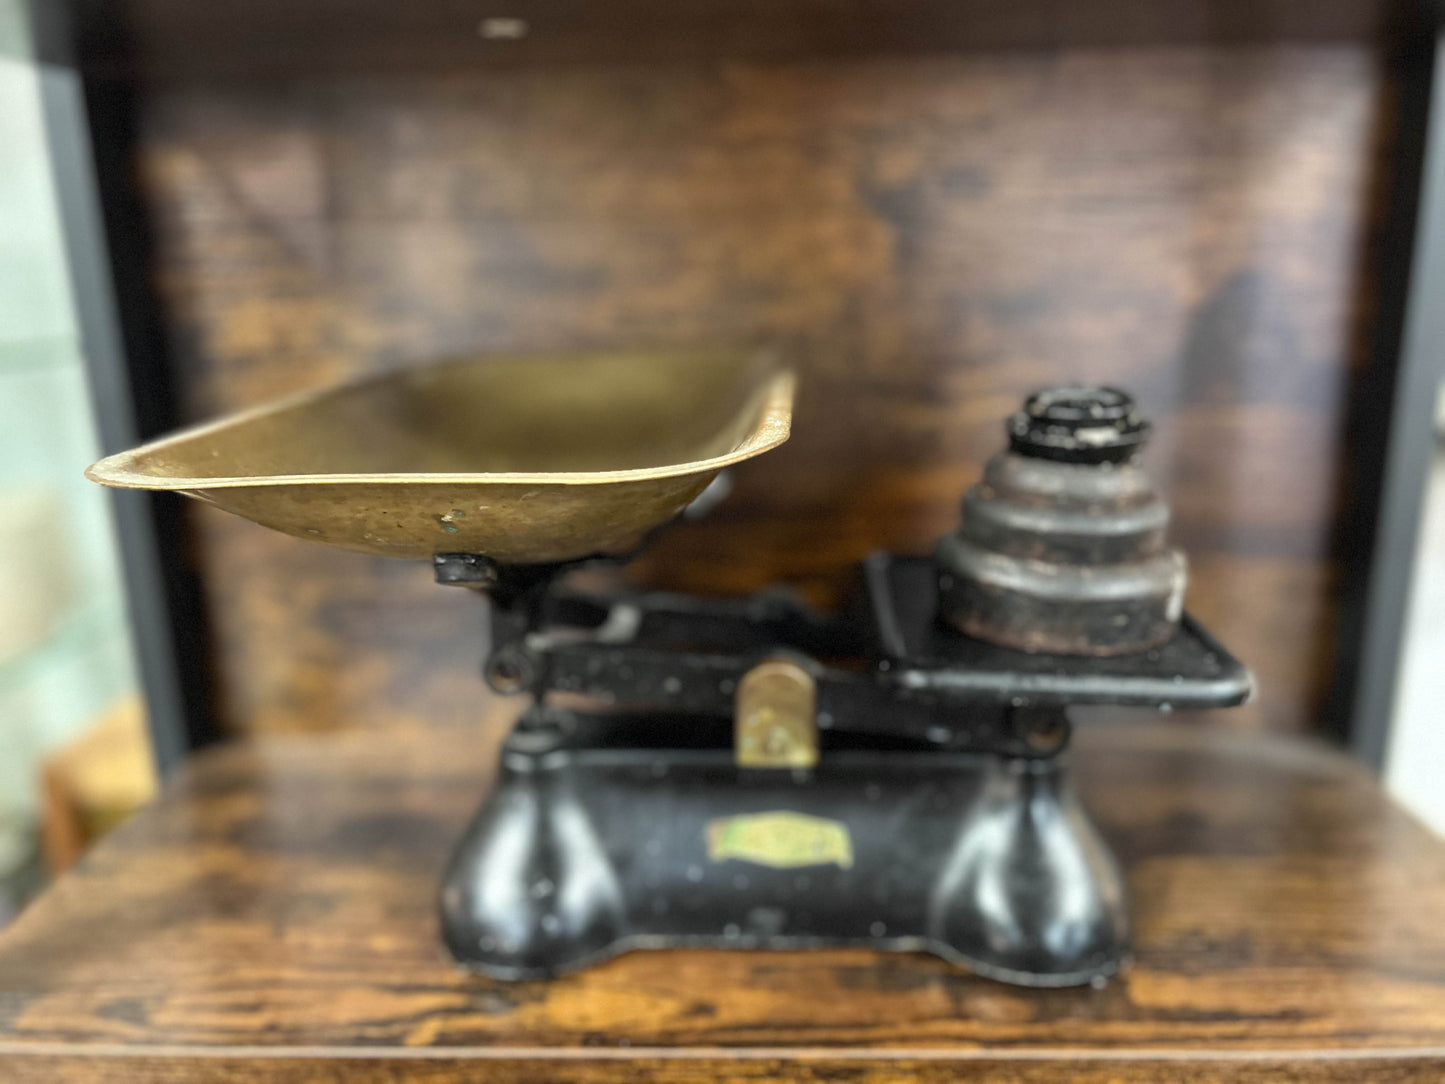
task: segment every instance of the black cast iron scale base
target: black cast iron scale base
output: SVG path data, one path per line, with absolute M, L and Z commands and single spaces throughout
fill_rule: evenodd
M 551 976 L 630 949 L 690 946 L 794 948 L 849 945 L 935 953 L 991 977 L 1027 985 L 1076 985 L 1114 972 L 1127 949 L 1119 876 L 1068 787 L 1059 760 L 1007 760 L 986 755 L 869 750 L 847 742 L 829 743 L 817 768 L 805 773 L 736 769 L 730 725 L 637 717 L 547 719 L 539 714 L 504 749 L 500 782 L 467 835 L 447 879 L 443 903 L 448 945 L 457 958 L 504 980 Z M 705 747 L 658 748 L 658 723 L 690 731 Z M 719 835 L 757 825 L 753 853 L 729 853 Z
M 503 567 L 469 554 L 438 557 L 437 580 L 483 588 L 493 599 L 493 644 L 486 671 L 494 688 L 538 697 L 504 744 L 499 781 L 456 849 L 440 894 L 443 934 L 457 961 L 500 979 L 555 976 L 631 949 L 694 946 L 797 948 L 846 945 L 934 953 L 992 978 L 1030 986 L 1066 986 L 1101 980 L 1119 968 L 1128 951 L 1126 903 L 1119 872 L 1068 784 L 1066 706 L 1085 702 L 1206 708 L 1240 703 L 1252 689 L 1246 670 L 1187 616 L 1175 638 L 1154 651 L 1105 659 L 1027 654 L 967 638 L 936 621 L 937 572 L 931 560 L 880 555 L 865 563 L 858 603 L 835 618 L 823 618 L 777 595 L 727 602 L 659 595 L 596 599 L 561 590 L 556 569 Z M 817 759 L 807 768 L 741 768 L 733 712 L 738 685 L 761 659 L 789 658 L 816 682 Z M 606 707 L 581 711 L 544 702 L 554 690 Z

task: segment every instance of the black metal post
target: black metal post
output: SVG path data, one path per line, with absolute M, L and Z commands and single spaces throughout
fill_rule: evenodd
M 1360 449 L 1357 468 L 1359 518 L 1351 525 L 1362 538 L 1347 539 L 1344 551 L 1347 584 L 1342 616 L 1341 657 L 1345 662 L 1335 702 L 1348 711 L 1346 736 L 1358 755 L 1378 769 L 1386 754 L 1394 704 L 1403 627 L 1409 599 L 1425 485 L 1434 443 L 1435 402 L 1445 368 L 1445 79 L 1445 36 L 1437 27 L 1430 52 L 1406 59 L 1398 140 L 1396 215 L 1380 251 L 1375 355 L 1387 364 L 1394 359 L 1391 393 L 1363 396 L 1354 422 Z

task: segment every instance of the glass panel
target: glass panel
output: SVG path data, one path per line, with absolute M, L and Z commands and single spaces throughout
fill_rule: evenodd
M 120 721 L 134 734 L 138 700 L 113 530 L 104 494 L 84 479 L 81 471 L 98 454 L 45 132 L 38 70 L 29 56 L 22 0 L 0 0 L 0 600 L 0 816 L 0 923 L 13 911 L 38 880 L 40 827 L 45 818 L 66 815 L 84 835 L 84 822 L 106 814 L 87 810 L 83 795 L 57 804 L 42 801 L 41 771 L 71 744 Z

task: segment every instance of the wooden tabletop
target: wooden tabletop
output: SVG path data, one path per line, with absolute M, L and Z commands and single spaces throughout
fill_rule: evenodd
M 1083 727 L 1074 756 L 1083 795 L 1126 868 L 1135 907 L 1136 961 L 1104 989 L 1022 990 L 976 978 L 931 957 L 866 952 L 639 952 L 553 983 L 503 984 L 467 975 L 450 965 L 439 946 L 433 898 L 446 852 L 486 789 L 497 735 L 455 731 L 281 739 L 201 754 L 157 803 L 113 835 L 0 936 L 0 1079 L 7 1081 L 494 1081 L 775 1080 L 1073 1082 L 1445 1080 L 1445 845 L 1391 804 L 1361 767 L 1314 744 L 1170 722 Z

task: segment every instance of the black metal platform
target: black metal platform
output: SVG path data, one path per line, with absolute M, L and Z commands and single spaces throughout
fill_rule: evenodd
M 937 620 L 936 567 L 930 558 L 875 554 L 864 565 L 878 654 L 890 661 L 895 681 L 906 687 L 932 690 L 956 699 L 993 699 L 1005 705 L 1021 698 L 1033 706 L 1107 704 L 1159 707 L 1163 710 L 1236 706 L 1250 698 L 1254 684 L 1247 669 L 1186 612 L 1174 637 L 1157 648 L 1131 655 L 1096 657 L 1037 654 L 1000 647 L 959 633 Z

